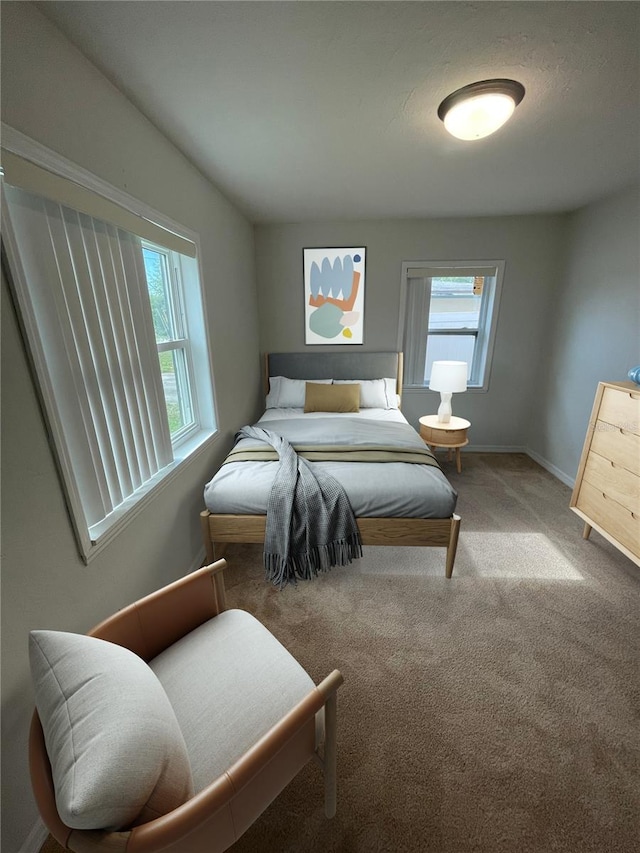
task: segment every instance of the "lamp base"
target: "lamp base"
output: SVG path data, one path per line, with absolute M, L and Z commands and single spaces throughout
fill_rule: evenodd
M 441 392 L 441 402 L 437 412 L 438 422 L 443 423 L 449 423 L 452 415 L 452 408 L 451 404 L 452 392 Z

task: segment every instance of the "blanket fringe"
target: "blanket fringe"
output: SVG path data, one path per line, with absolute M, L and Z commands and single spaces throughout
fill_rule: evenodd
M 281 588 L 290 582 L 296 584 L 298 579 L 303 580 L 310 579 L 334 566 L 344 566 L 350 564 L 354 559 L 361 558 L 363 554 L 359 533 L 354 533 L 342 539 L 333 541 L 327 544 L 314 546 L 304 553 L 293 556 L 284 557 L 280 554 L 264 552 L 263 558 L 266 578 Z

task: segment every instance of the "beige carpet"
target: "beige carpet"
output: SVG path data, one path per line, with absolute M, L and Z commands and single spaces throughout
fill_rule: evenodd
M 254 612 L 318 680 L 335 667 L 342 671 L 346 682 L 339 695 L 339 796 L 337 817 L 328 822 L 323 816 L 321 773 L 310 764 L 232 849 L 236 853 L 303 853 L 307 851 L 456 853 L 636 853 L 640 848 L 639 626 L 640 570 L 597 534 L 583 542 L 581 521 L 568 509 L 569 490 L 524 455 L 464 454 L 462 475 L 445 462 L 445 471 L 459 491 L 461 537 L 453 579 L 445 580 L 443 550 L 368 548 L 362 561 L 280 592 L 263 582 L 260 548 L 240 545 L 227 551 L 230 604 Z

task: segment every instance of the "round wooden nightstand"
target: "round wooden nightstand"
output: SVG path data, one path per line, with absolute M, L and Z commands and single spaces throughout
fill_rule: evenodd
M 420 435 L 429 448 L 434 452 L 436 447 L 447 448 L 449 452 L 449 460 L 454 449 L 456 453 L 456 465 L 458 473 L 461 473 L 461 461 L 460 448 L 468 444 L 467 430 L 471 425 L 469 421 L 452 415 L 448 423 L 439 422 L 437 415 L 428 415 L 419 418 L 420 428 Z

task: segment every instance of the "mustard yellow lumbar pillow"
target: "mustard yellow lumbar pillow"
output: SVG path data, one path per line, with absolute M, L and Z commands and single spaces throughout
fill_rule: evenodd
M 338 412 L 342 413 L 359 412 L 360 390 L 360 384 L 325 385 L 306 382 L 304 412 Z

